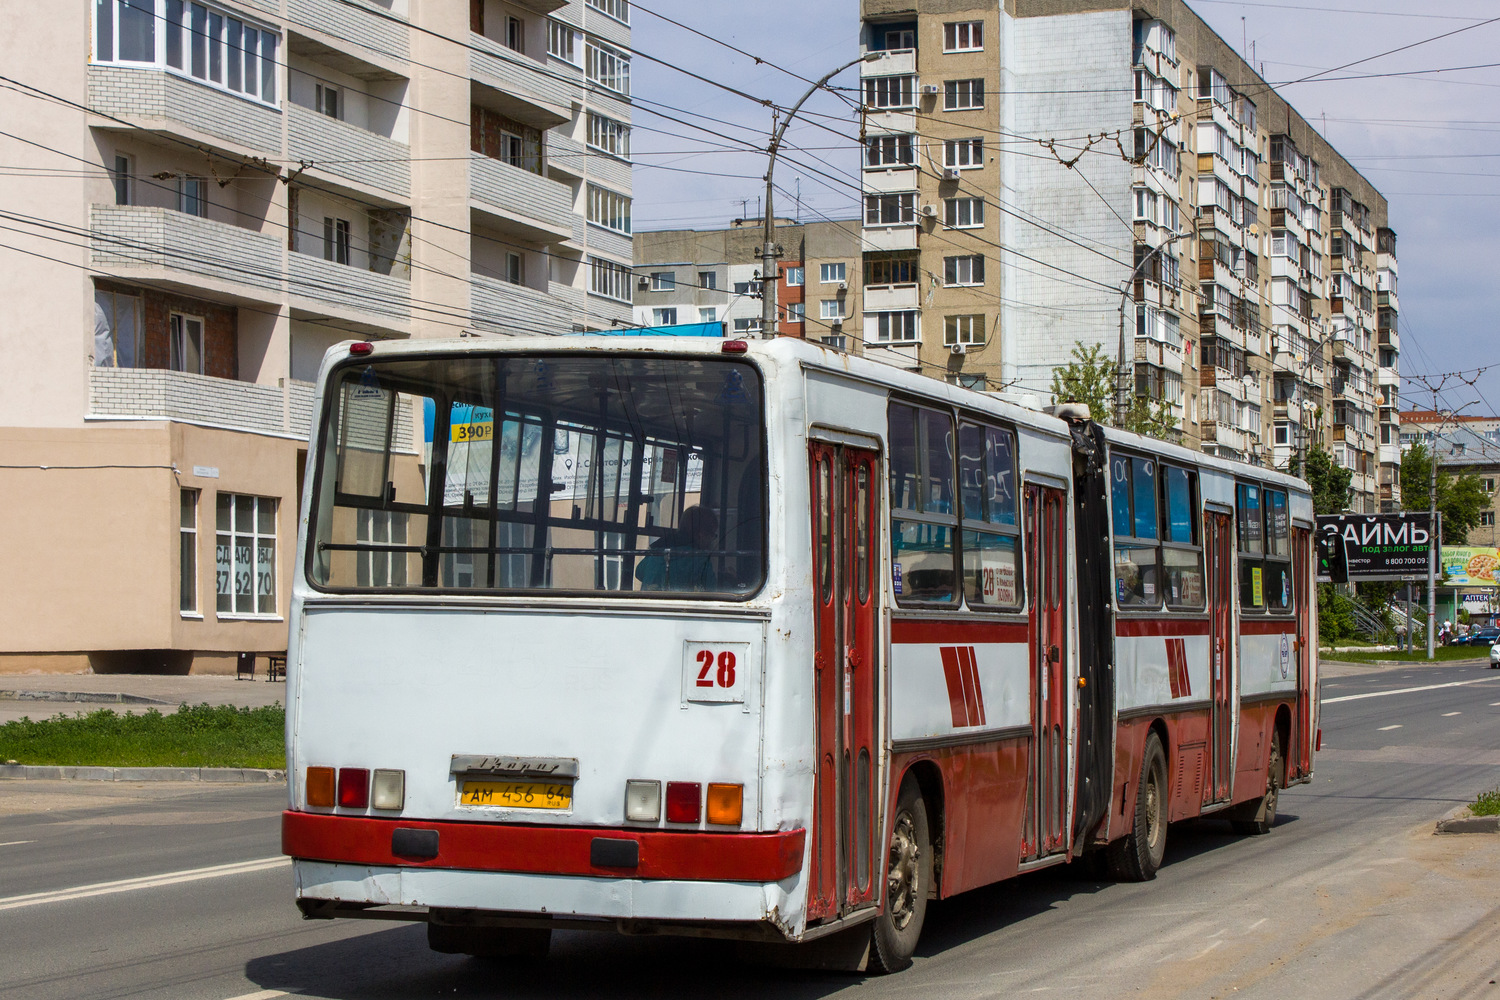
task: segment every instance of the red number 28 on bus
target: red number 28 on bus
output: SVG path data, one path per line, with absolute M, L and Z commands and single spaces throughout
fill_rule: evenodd
M 686 641 L 683 664 L 683 702 L 744 702 L 747 683 L 746 672 L 751 668 L 749 643 L 719 643 Z

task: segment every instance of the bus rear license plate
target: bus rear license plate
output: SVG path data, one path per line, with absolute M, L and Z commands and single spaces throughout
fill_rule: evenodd
M 566 783 L 527 781 L 464 781 L 461 786 L 460 804 L 467 806 L 484 806 L 516 808 L 562 810 L 571 809 L 571 785 Z

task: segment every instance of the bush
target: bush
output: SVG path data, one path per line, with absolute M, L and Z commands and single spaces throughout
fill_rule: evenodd
M 1333 585 L 1319 585 L 1318 601 L 1319 629 L 1321 640 L 1330 646 L 1337 642 L 1351 638 L 1354 634 L 1356 625 L 1352 600 L 1335 590 Z
M 1485 816 L 1500 815 L 1500 787 L 1480 794 L 1470 808 L 1471 813 L 1475 816 Z
M 193 708 L 184 704 L 176 713 L 167 716 L 152 708 L 141 714 L 119 714 L 109 709 L 36 721 L 26 718 L 0 726 L 0 760 L 39 765 L 128 767 L 139 766 L 284 768 L 284 712 L 280 704 L 254 709 L 202 704 Z

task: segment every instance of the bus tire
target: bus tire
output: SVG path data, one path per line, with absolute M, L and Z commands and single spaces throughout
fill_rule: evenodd
M 524 959 L 538 961 L 545 959 L 550 949 L 551 930 L 544 928 L 517 928 L 458 926 L 428 922 L 427 927 L 428 944 L 432 951 L 449 954 L 460 954 L 483 959 Z
M 1119 881 L 1145 881 L 1153 879 L 1164 858 L 1168 823 L 1168 789 L 1166 761 L 1158 735 L 1154 731 L 1147 736 L 1137 788 L 1134 818 L 1130 834 L 1108 846 L 1106 859 L 1110 876 Z
M 873 924 L 869 964 L 872 971 L 892 974 L 910 966 L 922 930 L 933 876 L 933 862 L 927 812 L 917 781 L 909 774 L 902 783 L 893 821 L 886 873 L 886 895 L 880 912 Z
M 1279 731 L 1273 731 L 1269 755 L 1265 792 L 1261 797 L 1237 808 L 1235 816 L 1231 818 L 1232 829 L 1237 833 L 1248 835 L 1263 835 L 1269 833 L 1274 826 L 1279 798 L 1279 788 L 1282 783 L 1283 758 Z

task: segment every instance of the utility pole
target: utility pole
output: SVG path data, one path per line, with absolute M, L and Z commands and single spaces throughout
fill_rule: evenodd
M 824 88 L 830 79 L 852 66 L 862 62 L 871 62 L 883 57 L 879 51 L 871 51 L 841 65 L 814 83 L 781 119 L 779 108 L 774 111 L 772 135 L 768 149 L 768 165 L 765 177 L 766 186 L 763 219 L 763 237 L 761 278 L 763 303 L 761 339 L 773 339 L 776 335 L 777 308 L 776 293 L 779 271 L 776 261 L 779 254 L 774 238 L 773 173 L 780 147 L 786 130 L 805 102 L 817 91 Z

